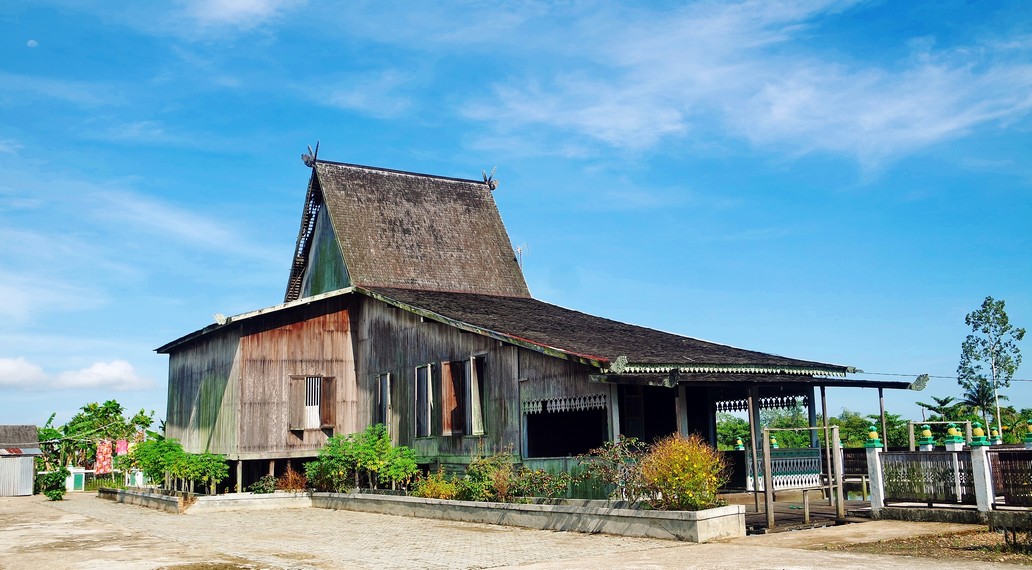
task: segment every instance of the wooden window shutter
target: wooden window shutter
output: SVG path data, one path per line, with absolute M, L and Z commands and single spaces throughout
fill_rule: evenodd
M 454 411 L 457 406 L 457 400 L 452 377 L 452 366 L 450 362 L 442 362 L 440 375 L 442 412 L 442 435 L 448 436 L 452 435 L 455 430 L 454 419 Z
M 334 377 L 323 377 L 321 382 L 320 417 L 321 428 L 333 428 L 336 424 L 335 407 L 336 409 L 336 383 Z
M 471 435 L 485 435 L 483 412 L 484 358 L 472 357 L 468 363 L 465 380 L 467 391 L 466 412 L 467 433 Z
M 305 426 L 306 380 L 304 376 L 289 376 L 289 383 L 288 406 L 289 407 L 288 418 L 289 430 L 303 430 Z

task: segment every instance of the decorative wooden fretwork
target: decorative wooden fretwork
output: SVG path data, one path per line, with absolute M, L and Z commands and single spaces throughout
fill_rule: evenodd
M 589 395 L 535 400 L 531 400 L 522 402 L 522 412 L 529 414 L 549 412 L 559 412 L 580 411 L 592 409 L 607 409 L 608 397 L 604 394 Z
M 884 480 L 885 501 L 913 502 L 975 504 L 975 497 L 971 459 L 968 451 L 937 451 L 933 452 L 887 452 L 880 454 Z
M 758 409 L 792 409 L 798 406 L 807 407 L 809 402 L 808 396 L 775 396 L 773 397 L 762 397 L 758 399 Z M 716 406 L 718 412 L 739 412 L 748 411 L 748 400 L 744 399 L 717 401 Z
M 1015 450 L 990 450 L 989 455 L 994 491 L 997 501 L 1008 506 L 1032 506 L 1032 450 Z
M 771 470 L 774 490 L 817 488 L 822 486 L 822 450 L 818 448 L 806 449 L 779 449 L 771 450 Z M 764 478 L 761 469 L 756 478 L 756 490 L 764 489 Z M 752 467 L 750 461 L 747 465 L 747 473 L 750 489 L 752 486 Z M 763 455 L 758 452 L 757 457 L 762 466 Z

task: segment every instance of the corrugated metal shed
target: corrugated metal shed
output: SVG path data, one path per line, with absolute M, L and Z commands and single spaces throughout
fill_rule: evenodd
M 35 470 L 34 463 L 34 456 L 42 455 L 39 446 L 36 426 L 30 425 L 0 425 L 0 496 L 24 496 L 32 494 Z

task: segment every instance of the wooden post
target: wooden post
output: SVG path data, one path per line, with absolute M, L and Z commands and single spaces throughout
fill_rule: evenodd
M 747 399 L 748 407 L 750 434 L 750 447 L 752 463 L 753 493 L 756 511 L 759 512 L 759 501 L 757 479 L 757 472 L 759 467 L 757 459 L 757 435 L 758 417 L 757 402 L 754 401 L 754 391 L 759 391 L 754 387 L 750 387 L 748 391 L 748 395 Z
M 816 417 L 816 406 L 814 388 L 811 386 L 809 391 L 808 404 L 808 424 L 810 428 L 817 428 Z M 811 448 L 819 448 L 819 441 L 817 429 L 810 429 L 810 444 Z
M 885 444 L 887 450 L 889 446 L 889 440 L 887 432 L 884 393 L 884 388 L 879 387 L 878 390 L 880 408 L 881 432 L 883 441 Z
M 820 388 L 824 426 L 825 444 L 825 457 L 828 470 L 827 479 L 827 496 L 828 504 L 832 505 L 832 495 L 831 466 L 832 464 L 830 452 L 831 448 L 831 434 L 829 428 L 830 422 L 829 422 L 827 401 L 826 392 L 826 386 L 821 385 Z
M 805 489 L 802 491 L 803 499 L 803 520 L 804 524 L 810 524 L 810 512 L 809 493 L 809 489 Z
M 861 486 L 862 500 L 867 501 L 868 499 L 868 484 L 867 486 L 868 477 L 865 475 L 861 475 Z
M 914 452 L 916 449 L 915 430 L 913 421 L 908 421 L 908 433 L 909 451 Z M 884 428 L 883 429 L 882 437 L 885 437 Z
M 833 451 L 833 460 L 834 474 L 836 481 L 836 514 L 839 519 L 845 519 L 845 504 L 844 500 L 843 471 L 841 449 L 838 426 L 833 426 L 832 430 L 834 446 Z
M 243 487 L 242 483 L 243 477 L 243 460 L 236 460 L 236 492 L 239 493 L 243 492 Z
M 270 459 L 269 462 L 269 469 L 268 474 L 271 476 L 275 476 L 275 459 Z
M 768 532 L 775 527 L 774 516 L 774 495 L 772 469 L 772 461 L 770 443 L 770 436 L 768 428 L 763 428 L 763 469 L 764 477 L 763 481 L 765 500 L 765 511 Z

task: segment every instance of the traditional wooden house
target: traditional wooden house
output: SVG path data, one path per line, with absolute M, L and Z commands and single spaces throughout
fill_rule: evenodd
M 36 426 L 32 425 L 0 425 L 0 497 L 32 495 L 35 471 L 34 458 L 41 455 Z
M 288 461 L 314 457 L 331 434 L 356 432 L 376 422 L 387 425 L 394 442 L 412 447 L 423 464 L 461 467 L 474 451 L 511 449 L 533 466 L 560 467 L 571 458 L 623 433 L 648 440 L 677 431 L 700 433 L 714 442 L 717 410 L 781 406 L 805 399 L 814 418 L 814 386 L 874 384 L 844 380 L 848 367 L 741 349 L 599 318 L 531 298 L 487 183 L 316 161 L 311 177 L 284 304 L 226 318 L 157 349 L 170 355 L 167 432 L 189 451 L 224 453 L 236 465 L 234 481 L 244 486 L 266 472 L 282 470 Z

